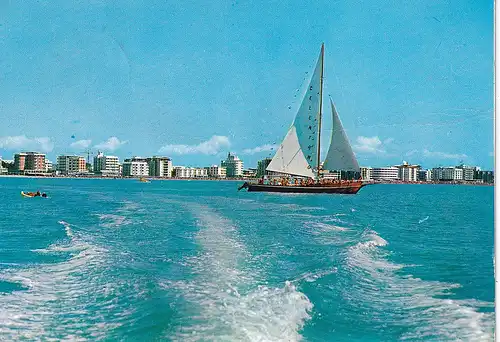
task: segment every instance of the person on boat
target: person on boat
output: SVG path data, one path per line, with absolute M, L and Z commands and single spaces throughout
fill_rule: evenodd
M 41 196 L 42 197 L 46 198 L 47 196 L 47 194 L 46 193 L 42 193 Z
M 39 190 L 33 195 L 36 196 L 41 196 L 41 194 Z

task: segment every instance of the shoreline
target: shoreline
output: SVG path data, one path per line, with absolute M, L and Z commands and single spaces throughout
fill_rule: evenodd
M 94 179 L 117 180 L 138 180 L 142 177 L 123 177 L 89 176 L 59 176 L 52 175 L 48 176 L 34 175 L 0 175 L 0 178 L 22 178 L 45 179 Z M 456 185 L 479 186 L 494 186 L 494 183 L 487 183 L 468 181 L 470 182 L 437 181 L 421 182 L 386 181 L 367 181 L 367 184 L 400 184 L 429 185 Z M 144 177 L 151 181 L 227 181 L 234 182 L 257 181 L 257 178 L 179 178 L 171 177 L 167 178 L 153 177 L 147 176 L 149 177 Z

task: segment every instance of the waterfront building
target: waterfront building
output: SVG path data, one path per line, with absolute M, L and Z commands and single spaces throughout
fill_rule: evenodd
M 464 178 L 464 173 L 463 169 L 459 168 L 451 167 L 438 167 L 432 169 L 432 173 L 431 176 L 433 181 L 462 181 Z
M 64 174 L 68 174 L 83 173 L 87 172 L 85 158 L 77 155 L 61 155 L 57 157 L 57 171 L 58 171 Z
M 52 172 L 53 170 L 53 163 L 51 161 L 47 160 L 45 160 L 45 172 Z
M 1 157 L 0 158 L 0 174 L 7 174 L 8 172 L 8 168 L 5 166 L 4 165 L 5 162 L 3 161 Z
M 396 167 L 384 167 L 380 168 L 371 168 L 371 179 L 376 180 L 398 180 L 399 178 L 399 169 Z
M 409 164 L 405 161 L 403 161 L 403 164 L 394 166 L 398 169 L 398 179 L 402 181 L 409 182 L 416 182 L 418 179 L 418 170 L 420 170 L 420 165 L 411 165 Z
M 243 169 L 243 177 L 247 177 L 249 178 L 256 177 L 257 169 L 253 168 Z
M 97 156 L 94 157 L 93 164 L 93 172 L 100 175 L 107 176 L 119 176 L 120 172 L 119 160 L 117 156 L 109 156 L 105 155 L 101 152 L 98 152 Z
M 269 165 L 272 160 L 272 158 L 265 158 L 265 159 L 258 161 L 257 171 L 256 175 L 257 177 L 261 177 L 268 174 L 268 171 L 266 171 L 267 166 Z
M 226 167 L 226 173 L 227 177 L 241 177 L 243 174 L 243 161 L 238 158 L 237 156 L 230 153 L 228 153 L 228 155 L 225 161 L 221 161 L 221 167 Z
M 204 178 L 208 177 L 208 170 L 205 168 L 186 167 L 182 166 L 178 166 L 174 167 L 174 174 L 176 178 Z
M 463 171 L 463 180 L 468 181 L 473 181 L 474 179 L 474 174 L 475 172 L 478 168 L 474 166 L 469 166 L 461 164 L 456 167 L 458 169 L 462 169 Z
M 421 169 L 417 171 L 417 180 L 420 181 L 425 181 L 423 182 L 429 181 L 432 179 L 431 176 L 431 170 L 429 169 L 427 170 Z
M 479 170 L 479 169 L 474 172 L 474 181 L 476 181 L 486 183 L 494 183 L 494 172 L 492 171 L 487 171 Z
M 323 177 L 322 178 L 324 179 L 337 180 L 341 179 L 341 171 L 327 171 L 322 173 Z
M 360 167 L 361 179 L 367 181 L 372 179 L 371 172 L 372 174 L 372 168 L 370 167 Z
M 218 178 L 226 178 L 226 169 L 227 168 L 216 165 L 213 165 L 209 167 L 205 167 L 206 170 L 209 177 Z
M 137 157 L 133 157 L 129 159 L 125 159 L 122 165 L 122 173 L 124 177 L 143 177 L 149 175 L 149 166 L 148 162 L 146 158 Z
M 170 178 L 172 174 L 173 167 L 171 159 L 167 157 L 154 156 L 147 159 L 149 167 L 149 175 L 155 177 Z
M 14 168 L 16 172 L 31 173 L 36 173 L 45 172 L 45 154 L 40 153 L 36 152 L 22 152 L 14 154 Z

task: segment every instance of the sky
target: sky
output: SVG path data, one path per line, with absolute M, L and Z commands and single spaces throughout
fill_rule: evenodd
M 0 156 L 11 160 L 14 152 L 25 150 L 42 151 L 54 162 L 58 154 L 100 150 L 119 157 L 162 155 L 171 156 L 174 165 L 204 166 L 219 163 L 231 150 L 244 160 L 246 167 L 255 167 L 258 160 L 272 155 L 286 134 L 300 104 L 301 94 L 318 57 L 321 43 L 325 43 L 325 95 L 331 96 L 361 166 L 387 166 L 407 161 L 427 167 L 455 165 L 461 163 L 493 169 L 493 1 L 429 1 L 407 2 L 390 0 L 370 1 L 242 1 L 238 0 L 218 1 L 110 1 L 98 0 L 76 1 L 0 1 Z M 323 155 L 328 149 L 331 120 L 326 115 L 321 139 Z

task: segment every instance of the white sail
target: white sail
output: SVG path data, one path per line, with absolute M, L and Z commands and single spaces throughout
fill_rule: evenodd
M 333 126 L 330 145 L 323 167 L 324 170 L 352 171 L 359 172 L 360 170 L 359 165 L 353 152 L 347 136 L 343 128 L 333 103 L 330 98 L 333 120 Z
M 266 169 L 267 171 L 271 171 L 294 175 L 309 177 L 313 178 L 313 173 L 305 157 L 299 144 L 295 126 L 292 125 L 281 145 L 279 146 L 275 155 Z
M 300 107 L 296 115 L 295 119 L 286 136 L 266 170 L 271 171 L 310 177 L 314 176 L 312 168 L 316 168 L 318 160 L 319 127 L 320 117 L 321 77 L 323 62 L 323 49 L 319 58 Z

